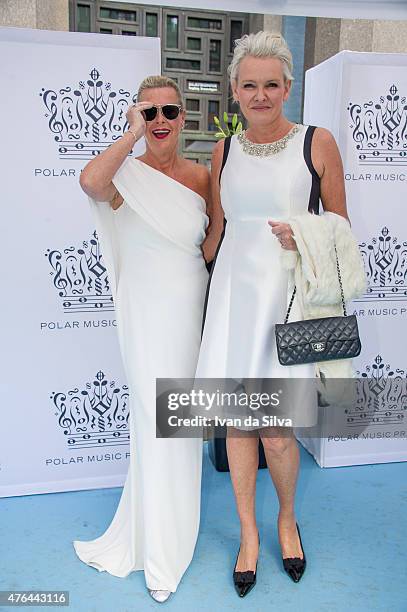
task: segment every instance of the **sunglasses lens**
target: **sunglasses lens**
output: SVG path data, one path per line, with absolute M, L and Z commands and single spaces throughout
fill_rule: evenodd
M 148 108 L 143 110 L 143 111 L 145 118 L 146 121 L 151 121 L 156 117 L 157 113 L 157 108 L 153 106 L 153 107 Z
M 169 120 L 173 120 L 177 118 L 180 112 L 180 108 L 176 105 L 168 104 L 169 105 L 164 105 L 162 108 L 162 112 L 165 118 Z

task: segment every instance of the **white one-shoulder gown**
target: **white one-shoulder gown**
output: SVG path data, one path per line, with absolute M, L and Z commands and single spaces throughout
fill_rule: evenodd
M 135 158 L 129 158 L 123 164 L 112 180 L 125 201 L 115 212 L 107 202 L 91 202 L 96 218 L 96 225 L 113 292 L 121 352 L 130 395 L 130 465 L 121 498 L 112 522 L 104 534 L 92 541 L 74 541 L 74 547 L 79 558 L 89 565 L 118 577 L 124 577 L 134 570 L 144 570 L 147 588 L 174 591 L 192 558 L 199 528 L 202 449 L 202 439 L 156 439 L 155 377 L 189 378 L 194 376 L 198 355 L 204 298 L 207 281 L 207 273 L 200 247 L 207 223 L 204 199 L 188 188 Z

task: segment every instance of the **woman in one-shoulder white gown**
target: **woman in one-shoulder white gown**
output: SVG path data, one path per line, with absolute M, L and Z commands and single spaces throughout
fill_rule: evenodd
M 82 187 L 89 196 L 96 219 L 96 225 L 114 296 L 121 352 L 130 394 L 130 463 L 127 478 L 115 516 L 105 533 L 93 541 L 74 541 L 75 550 L 81 560 L 99 570 L 123 577 L 136 570 L 144 570 L 147 587 L 155 600 L 163 602 L 174 592 L 193 555 L 199 526 L 202 447 L 202 439 L 156 439 L 155 378 L 193 378 L 197 361 L 207 273 L 200 246 L 205 236 L 209 175 L 206 168 L 177 156 L 178 137 L 183 126 L 185 114 L 178 86 L 166 77 L 149 77 L 140 86 L 137 104 L 128 110 L 129 130 L 113 145 L 85 168 L 81 180 Z M 145 135 L 147 152 L 138 159 L 128 156 L 136 141 Z

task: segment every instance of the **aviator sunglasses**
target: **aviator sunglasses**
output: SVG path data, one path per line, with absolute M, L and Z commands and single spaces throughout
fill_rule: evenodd
M 164 105 L 155 105 L 142 111 L 146 121 L 150 121 L 154 120 L 157 114 L 159 108 L 164 117 L 169 120 L 174 120 L 178 117 L 181 110 L 182 110 L 182 106 L 177 104 L 166 104 Z

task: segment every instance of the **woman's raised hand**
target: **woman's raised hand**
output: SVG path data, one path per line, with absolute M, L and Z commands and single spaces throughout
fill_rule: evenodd
M 130 106 L 127 111 L 126 116 L 130 129 L 137 134 L 137 139 L 141 138 L 145 133 L 146 127 L 146 123 L 144 117 L 141 112 L 143 110 L 149 108 L 153 106 L 152 102 L 145 101 L 136 103 Z
M 278 239 L 283 249 L 296 251 L 297 249 L 296 243 L 293 237 L 292 227 L 289 224 L 281 222 L 277 222 L 269 220 L 268 223 L 272 228 L 272 232 Z

